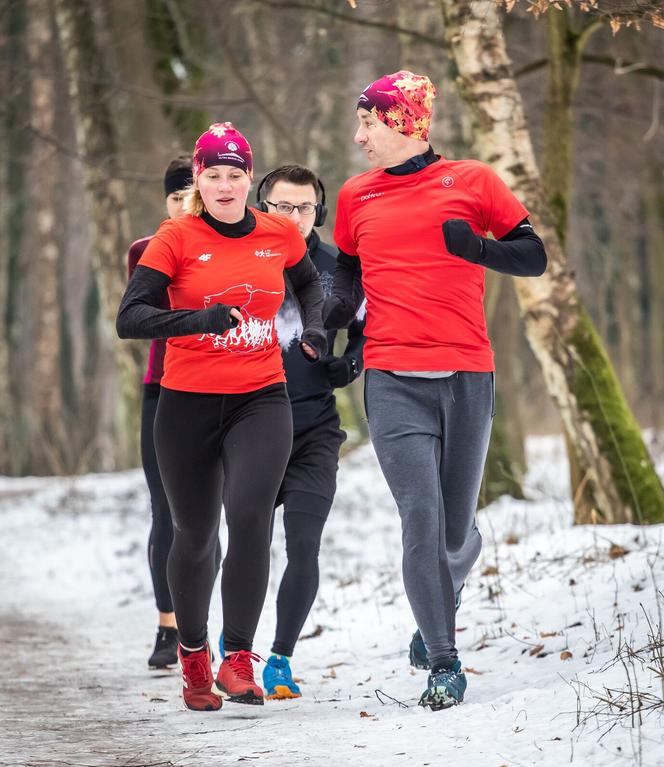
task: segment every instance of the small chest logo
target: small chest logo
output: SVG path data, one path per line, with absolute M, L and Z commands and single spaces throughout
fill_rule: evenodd
M 372 199 L 380 197 L 384 195 L 384 192 L 376 192 L 372 190 L 368 193 L 360 197 L 360 201 L 363 202 Z
M 198 258 L 199 261 L 206 262 L 210 261 L 212 257 L 212 253 L 203 253 L 205 254 L 201 254 Z
M 443 177 L 441 182 L 443 186 L 448 188 L 453 186 L 454 184 L 454 178 L 450 176 L 446 176 L 444 177 Z
M 271 258 L 278 257 L 282 255 L 280 252 L 275 252 L 271 251 L 268 247 L 267 249 L 260 249 L 255 251 L 255 256 L 259 258 Z

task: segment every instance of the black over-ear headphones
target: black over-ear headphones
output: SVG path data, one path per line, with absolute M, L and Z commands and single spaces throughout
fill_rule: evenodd
M 318 176 L 316 176 L 316 181 L 321 200 L 315 204 L 316 213 L 313 227 L 320 227 L 324 225 L 327 216 L 326 195 L 324 185 Z M 261 192 L 263 188 L 270 180 L 273 176 L 280 173 L 284 170 L 284 166 L 273 170 L 263 177 L 259 184 L 256 194 L 256 208 L 263 212 L 268 212 L 268 207 L 266 202 L 261 199 Z

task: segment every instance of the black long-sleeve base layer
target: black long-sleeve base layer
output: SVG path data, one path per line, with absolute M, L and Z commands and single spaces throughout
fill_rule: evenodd
M 195 394 L 162 388 L 155 423 L 155 444 L 160 470 L 172 514 L 174 535 L 168 562 L 168 579 L 182 644 L 188 647 L 200 647 L 206 640 L 209 604 L 216 574 L 215 562 L 222 498 L 228 531 L 228 549 L 223 563 L 221 584 L 225 648 L 230 651 L 250 650 L 266 594 L 269 570 L 270 526 L 275 502 L 291 449 L 292 437 L 291 409 L 284 384 L 275 384 L 247 394 Z

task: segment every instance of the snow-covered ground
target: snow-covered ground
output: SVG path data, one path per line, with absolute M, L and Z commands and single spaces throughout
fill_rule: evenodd
M 530 501 L 503 499 L 478 515 L 485 548 L 466 588 L 458 620 L 458 647 L 470 683 L 464 705 L 434 714 L 415 705 L 426 682 L 426 672 L 410 670 L 406 651 L 414 624 L 401 586 L 399 520 L 370 445 L 352 452 L 341 464 L 338 495 L 323 539 L 320 594 L 303 634 L 315 634 L 299 643 L 293 664 L 305 696 L 297 701 L 269 702 L 262 708 L 226 704 L 220 712 L 196 713 L 183 709 L 179 673 L 149 673 L 145 664 L 153 642 L 156 619 L 145 555 L 149 503 L 141 471 L 74 478 L 0 479 L 0 634 L 3 651 L 0 675 L 0 766 L 181 767 L 251 763 L 266 765 L 435 765 L 477 767 L 548 765 L 664 765 L 664 732 L 661 710 L 639 719 L 600 716 L 606 691 L 639 687 L 644 701 L 664 695 L 656 664 L 628 657 L 627 649 L 640 650 L 661 621 L 664 583 L 664 527 L 573 527 L 562 441 L 540 437 L 529 442 L 531 470 L 526 483 Z M 266 655 L 274 629 L 274 597 L 285 559 L 280 520 L 275 535 L 270 589 L 255 648 Z M 221 625 L 218 592 L 211 607 L 210 634 L 215 638 Z

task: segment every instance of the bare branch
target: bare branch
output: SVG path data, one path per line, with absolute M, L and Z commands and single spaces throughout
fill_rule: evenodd
M 636 74 L 644 76 L 652 77 L 658 80 L 664 80 L 664 69 L 644 62 L 625 61 L 615 57 L 585 54 L 580 59 L 585 63 L 607 66 L 614 70 L 614 74 L 618 76 L 623 76 L 629 74 Z M 515 77 L 520 78 L 546 67 L 549 62 L 547 58 L 542 58 L 529 63 L 515 72 Z
M 309 11 L 336 18 L 355 25 L 378 29 L 396 34 L 402 34 L 420 42 L 440 48 L 445 44 L 442 39 L 415 30 L 388 23 L 368 19 L 342 12 L 329 8 L 294 0 L 253 0 L 257 4 L 281 10 L 287 10 L 291 9 Z

